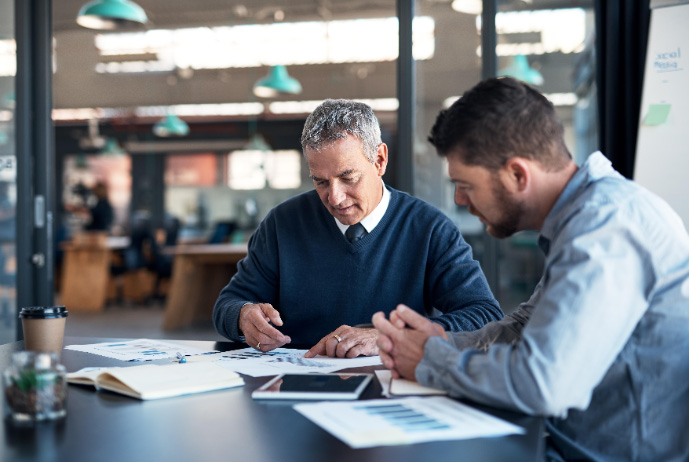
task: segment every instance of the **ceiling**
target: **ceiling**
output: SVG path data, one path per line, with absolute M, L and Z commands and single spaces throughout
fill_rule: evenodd
M 290 22 L 323 19 L 321 20 L 372 17 L 391 14 L 396 9 L 396 0 L 157 0 L 135 0 L 147 13 L 149 20 L 146 29 L 161 28 L 224 25 L 273 22 L 277 11 L 282 11 L 284 15 L 282 20 Z M 498 0 L 499 11 L 545 9 L 576 7 L 591 8 L 594 0 Z M 53 25 L 55 31 L 78 29 L 75 19 L 79 10 L 88 0 L 53 0 Z M 450 5 L 452 0 L 415 0 L 415 9 L 424 9 L 427 5 L 438 4 Z
M 223 69 L 205 69 L 186 74 L 177 71 L 140 74 L 99 74 L 94 71 L 96 65 L 104 60 L 96 48 L 94 40 L 100 32 L 82 28 L 75 21 L 78 12 L 87 0 L 52 0 L 56 71 L 53 77 L 53 103 L 55 108 L 134 108 L 138 106 L 166 106 L 178 104 L 246 103 L 257 100 L 252 94 L 253 83 L 267 72 L 267 66 Z M 135 0 L 147 13 L 150 22 L 140 30 L 263 24 L 323 20 L 387 17 L 396 16 L 396 0 L 250 0 Z M 459 13 L 451 9 L 451 0 L 415 0 L 416 15 L 429 15 L 435 19 L 435 54 L 432 60 L 417 62 L 417 93 L 433 111 L 448 96 L 460 94 L 480 78 L 481 61 L 477 53 L 480 42 L 475 16 Z M 380 62 L 295 65 L 289 67 L 290 74 L 301 82 L 304 90 L 300 96 L 280 96 L 276 100 L 321 100 L 328 97 L 361 98 L 396 98 L 397 65 L 395 60 Z M 539 64 L 549 69 L 550 75 L 542 92 L 571 91 L 572 56 L 552 54 L 540 58 Z M 593 0 L 500 0 L 500 10 L 582 7 L 590 8 Z M 2 24 L 9 16 L 0 11 L 0 30 L 7 30 L 12 25 Z M 14 2 L 0 0 L 0 8 L 6 8 Z
M 395 0 L 247 0 L 135 0 L 147 13 L 149 20 L 146 29 L 266 23 L 275 21 L 275 12 L 282 11 L 284 15 L 282 20 L 288 22 L 323 19 L 321 20 L 387 15 L 395 11 Z M 75 20 L 79 10 L 86 0 L 54 0 L 53 17 L 54 31 L 80 29 Z
M 251 94 L 254 81 L 266 74 L 267 66 L 258 67 L 200 70 L 182 75 L 171 72 L 166 73 L 99 75 L 94 72 L 96 64 L 103 61 L 94 44 L 94 38 L 99 32 L 82 28 L 74 21 L 84 0 L 54 0 L 53 24 L 56 41 L 56 57 L 57 71 L 54 76 L 54 104 L 56 108 L 107 107 L 124 107 L 181 104 L 242 103 L 256 100 Z M 396 0 L 300 0 L 280 1 L 258 0 L 245 1 L 211 0 L 188 1 L 176 0 L 135 0 L 148 14 L 149 22 L 142 30 L 243 25 L 374 17 L 391 17 L 396 15 Z M 395 62 L 367 63 L 362 72 L 360 63 L 291 66 L 288 72 L 302 83 L 305 91 L 297 98 L 302 100 L 321 99 L 328 97 L 395 97 Z M 360 77 L 363 71 L 367 77 L 364 88 Z M 277 97 L 288 101 L 293 97 Z

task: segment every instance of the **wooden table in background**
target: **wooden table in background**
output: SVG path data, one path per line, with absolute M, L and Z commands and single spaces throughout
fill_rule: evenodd
M 220 290 L 225 286 L 236 272 L 236 264 L 247 255 L 247 244 L 205 244 L 203 245 L 180 245 L 166 249 L 162 252 L 174 254 L 174 258 L 172 279 L 167 297 L 163 326 L 164 330 L 169 330 L 187 326 L 199 319 L 211 319 L 212 310 Z
M 75 236 L 72 241 L 61 244 L 61 248 L 64 252 L 60 288 L 60 303 L 66 306 L 68 310 L 79 311 L 100 311 L 104 309 L 107 295 L 110 276 L 111 253 L 129 247 L 129 237 L 106 236 L 105 233 L 91 232 L 93 233 L 81 233 Z

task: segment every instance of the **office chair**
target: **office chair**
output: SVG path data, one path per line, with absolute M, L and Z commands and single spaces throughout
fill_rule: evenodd
M 232 221 L 220 221 L 215 224 L 215 227 L 208 241 L 209 244 L 220 244 L 229 242 L 233 233 L 234 233 L 237 228 L 236 222 Z
M 121 252 L 121 259 L 111 265 L 111 274 L 116 280 L 114 292 L 114 297 L 118 300 L 134 301 L 138 303 L 146 302 L 153 296 L 156 276 L 154 272 L 150 270 L 151 265 L 157 251 L 157 246 L 151 226 L 150 219 L 146 216 L 138 214 L 133 217 L 129 246 Z
M 151 252 L 148 269 L 155 273 L 156 277 L 153 290 L 153 297 L 159 300 L 164 300 L 166 296 L 165 283 L 171 279 L 174 257 L 175 256 L 162 253 L 160 247 L 154 241 L 149 251 Z M 163 230 L 165 234 L 164 246 L 176 246 L 180 227 L 180 221 L 177 217 L 171 216 L 167 216 L 165 220 Z

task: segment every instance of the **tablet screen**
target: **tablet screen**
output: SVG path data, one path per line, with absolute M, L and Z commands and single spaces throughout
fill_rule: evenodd
M 252 393 L 252 397 L 266 399 L 318 399 L 322 400 L 337 399 L 357 399 L 371 380 L 372 374 L 282 374 L 267 383 Z

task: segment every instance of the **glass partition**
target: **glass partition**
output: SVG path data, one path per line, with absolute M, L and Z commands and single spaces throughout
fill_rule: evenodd
M 566 143 L 576 161 L 580 164 L 597 145 L 593 47 L 593 3 L 567 0 L 527 2 L 500 0 L 496 17 L 498 75 L 509 75 L 531 84 L 552 101 L 564 125 Z M 417 117 L 414 150 L 414 193 L 440 208 L 457 224 L 466 240 L 472 245 L 475 256 L 485 268 L 492 266 L 486 260 L 491 253 L 484 248 L 488 239 L 482 224 L 463 207 L 456 206 L 453 199 L 454 189 L 447 174 L 446 162 L 438 157 L 426 138 L 439 111 L 481 80 L 481 1 L 455 0 L 451 2 L 416 2 L 416 15 L 435 18 L 436 53 L 432 59 L 417 63 L 416 95 Z M 542 272 L 543 257 L 536 245 L 537 233 L 524 232 L 498 242 L 498 270 L 492 290 L 507 313 L 531 294 Z
M 16 277 L 17 265 L 15 240 L 16 234 L 17 175 L 16 160 L 16 145 L 14 137 L 14 127 L 16 56 L 16 48 L 14 28 L 14 0 L 0 0 L 0 344 L 15 341 L 16 317 Z
M 373 107 L 381 121 L 383 138 L 391 147 L 390 161 L 394 163 L 397 114 L 396 65 L 398 53 L 398 20 L 395 0 L 356 1 L 352 2 L 201 2 L 175 2 L 160 11 L 160 1 L 142 5 L 155 19 L 155 27 L 124 31 L 93 31 L 76 26 L 73 12 L 54 8 L 56 66 L 53 117 L 56 128 L 56 156 L 61 169 L 70 168 L 67 160 L 75 155 L 104 156 L 112 139 L 132 158 L 130 217 L 144 210 L 158 226 L 171 214 L 181 221 L 181 237 L 198 238 L 212 234 L 215 222 L 238 221 L 246 239 L 257 222 L 276 204 L 313 186 L 301 155 L 300 134 L 307 115 L 326 98 L 345 98 L 365 101 Z M 301 92 L 262 97 L 254 92 L 255 83 L 268 75 L 275 66 L 283 66 L 289 76 L 301 83 Z M 422 62 L 432 58 L 434 48 L 433 19 L 420 16 L 414 25 L 415 57 Z M 160 137 L 152 132 L 153 125 L 169 114 L 177 116 L 189 126 L 187 135 Z

